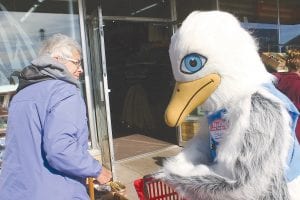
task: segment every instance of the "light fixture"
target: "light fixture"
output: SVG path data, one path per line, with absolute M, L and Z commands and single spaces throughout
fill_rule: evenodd
M 35 2 L 33 5 L 25 14 L 20 20 L 20 22 L 24 22 L 31 13 L 35 11 L 38 7 L 39 5 L 40 7 L 40 3 L 41 4 L 46 0 L 38 0 L 36 4 Z
M 154 7 L 155 7 L 160 3 L 165 3 L 165 0 L 161 0 L 161 2 L 155 3 L 152 4 L 138 10 L 130 13 L 132 14 L 130 15 L 135 15 L 142 12 Z

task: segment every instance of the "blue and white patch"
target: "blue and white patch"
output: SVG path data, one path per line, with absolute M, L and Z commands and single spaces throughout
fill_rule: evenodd
M 213 161 L 217 156 L 217 150 L 218 146 L 223 138 L 224 134 L 226 134 L 228 127 L 229 122 L 228 121 L 224 116 L 225 115 L 227 111 L 225 109 L 221 109 L 223 110 L 220 110 L 207 116 L 209 128 L 210 138 L 210 148 L 211 154 Z

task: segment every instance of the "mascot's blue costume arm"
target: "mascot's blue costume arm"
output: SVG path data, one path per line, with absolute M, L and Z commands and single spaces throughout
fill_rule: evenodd
M 249 33 L 241 27 L 237 19 L 229 13 L 218 11 L 201 12 L 195 11 L 189 15 L 182 25 L 172 37 L 169 52 L 174 76 L 176 83 L 173 95 L 166 111 L 165 118 L 168 125 L 177 126 L 181 124 L 187 115 L 199 105 L 208 113 L 208 131 L 204 131 L 190 141 L 184 150 L 176 156 L 167 160 L 157 177 L 162 179 L 172 186 L 187 199 L 192 200 L 200 199 L 209 200 L 300 200 L 300 175 L 299 144 L 294 138 L 292 117 L 295 121 L 299 113 L 284 95 L 278 92 L 272 84 L 274 77 L 267 72 L 257 52 L 256 43 Z

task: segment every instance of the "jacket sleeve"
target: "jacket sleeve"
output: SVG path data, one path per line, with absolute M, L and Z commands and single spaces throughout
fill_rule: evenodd
M 85 106 L 79 92 L 75 91 L 67 91 L 63 89 L 53 95 L 50 104 L 44 126 L 43 145 L 48 164 L 55 169 L 69 176 L 82 177 L 97 177 L 101 170 L 101 164 L 91 156 L 87 150 L 88 134 L 88 130 L 86 120 Z

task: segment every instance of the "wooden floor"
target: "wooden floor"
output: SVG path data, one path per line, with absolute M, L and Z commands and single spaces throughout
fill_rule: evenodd
M 117 138 L 113 140 L 115 157 L 115 160 L 120 160 L 128 158 L 147 153 L 159 150 L 167 147 L 173 144 L 153 138 L 144 135 L 138 134 L 133 134 L 131 135 L 125 136 Z

